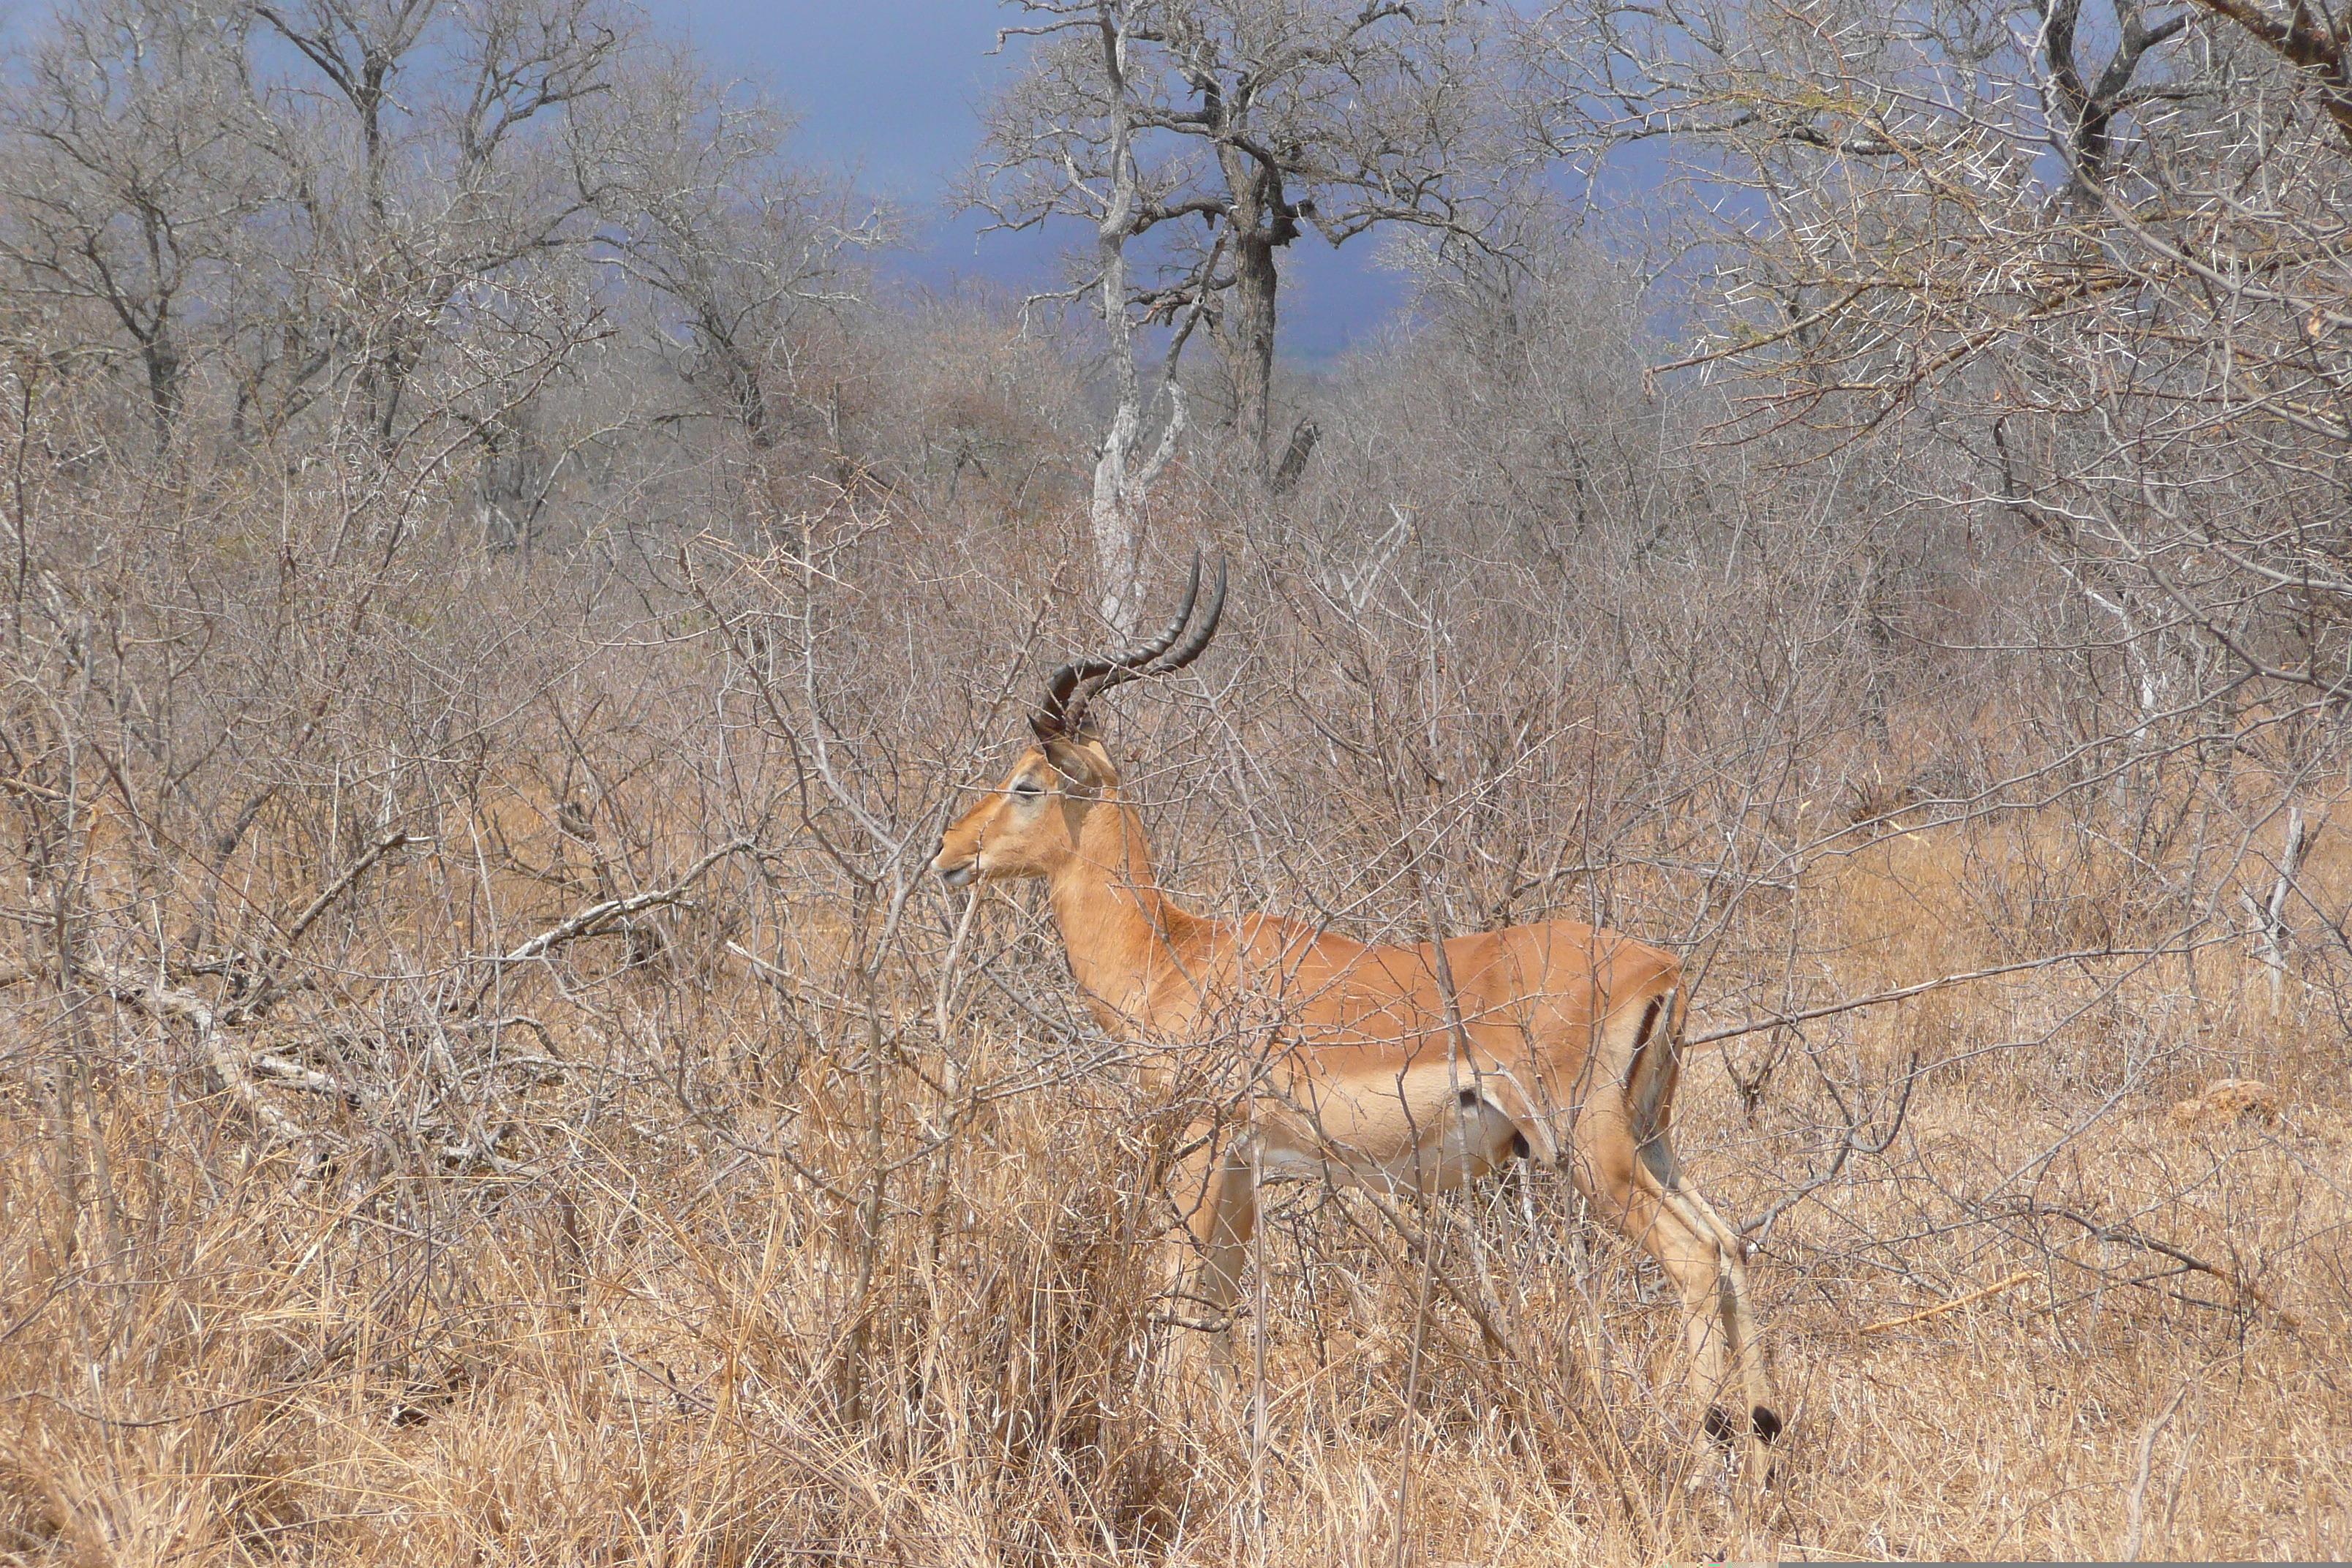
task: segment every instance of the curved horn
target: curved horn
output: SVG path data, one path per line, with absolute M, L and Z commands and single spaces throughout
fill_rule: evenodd
M 1160 661 L 1150 673 L 1163 674 L 1182 668 L 1197 658 L 1209 645 L 1219 626 L 1227 590 L 1227 560 L 1222 552 L 1217 560 L 1215 584 L 1203 618 L 1184 645 Z M 1190 599 L 1188 595 L 1187 609 L 1189 614 Z
M 1197 599 L 1202 559 L 1196 548 L 1185 593 L 1173 616 L 1157 637 L 1114 655 L 1068 662 L 1057 668 L 1049 679 L 1046 701 L 1032 721 L 1032 727 L 1042 737 L 1076 731 L 1082 725 L 1087 699 L 1102 687 L 1089 683 L 1082 693 L 1079 686 L 1118 672 L 1135 670 L 1161 655 L 1182 631 Z M 1078 693 L 1076 705 L 1071 704 L 1074 692 Z
M 1217 577 L 1206 616 L 1181 648 L 1149 666 L 1122 664 L 1095 672 L 1079 687 L 1068 708 L 1068 721 L 1073 730 L 1083 724 L 1087 707 L 1094 697 L 1118 685 L 1147 676 L 1168 673 L 1192 662 L 1205 649 L 1220 621 L 1227 587 L 1227 562 L 1222 552 L 1217 561 Z M 1169 647 L 1190 617 L 1198 592 L 1201 559 L 1196 550 L 1192 577 L 1178 616 L 1152 646 L 1155 657 Z
M 1196 550 L 1185 595 L 1173 618 L 1156 639 L 1137 645 L 1116 655 L 1072 661 L 1057 668 L 1049 679 L 1046 701 L 1031 721 L 1040 737 L 1075 731 L 1082 721 L 1086 697 L 1080 695 L 1076 710 L 1071 709 L 1071 698 L 1082 681 L 1089 681 L 1111 672 L 1140 666 L 1161 654 L 1182 630 L 1197 596 L 1202 565 L 1200 552 Z

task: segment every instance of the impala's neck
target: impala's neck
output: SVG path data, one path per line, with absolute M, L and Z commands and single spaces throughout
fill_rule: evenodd
M 1051 903 L 1075 979 L 1105 1009 L 1136 1024 L 1152 1022 L 1155 979 L 1171 967 L 1171 943 L 1193 920 L 1158 889 L 1142 826 L 1130 805 L 1117 802 L 1094 813 L 1074 855 L 1050 880 Z

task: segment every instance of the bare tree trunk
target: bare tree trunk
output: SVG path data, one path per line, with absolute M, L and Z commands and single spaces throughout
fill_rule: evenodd
M 155 439 L 159 454 L 170 447 L 182 399 L 183 360 L 168 331 L 161 328 L 141 347 L 147 376 L 150 410 L 155 428 Z
M 1132 405 L 1121 404 L 1097 462 L 1088 520 L 1103 617 L 1123 634 L 1135 631 L 1138 597 L 1134 592 L 1138 552 L 1135 521 L 1126 497 L 1125 444 L 1130 443 L 1138 420 Z
M 1230 297 L 1219 323 L 1230 388 L 1234 437 L 1261 479 L 1267 473 L 1270 384 L 1276 340 L 1278 273 L 1274 251 L 1297 231 L 1281 213 L 1278 188 L 1251 153 L 1229 142 L 1219 144 L 1218 154 L 1229 199 L 1228 220 L 1234 255 Z
M 1266 472 L 1270 390 L 1276 338 L 1277 275 L 1272 237 L 1259 226 L 1237 226 L 1234 283 L 1225 314 L 1225 343 L 1233 401 L 1234 432 L 1255 471 Z
M 1102 613 L 1122 634 L 1133 630 L 1135 612 L 1132 594 L 1136 548 L 1128 492 L 1127 462 L 1141 425 L 1139 381 L 1134 364 L 1127 298 L 1128 278 L 1125 250 L 1139 195 L 1123 70 L 1125 18 L 1114 22 L 1107 11 L 1102 33 L 1105 68 L 1120 105 L 1113 132 L 1114 194 L 1097 231 L 1101 274 L 1098 284 L 1104 322 L 1112 345 L 1118 399 L 1095 468 L 1089 519 Z
M 1134 354 L 1126 243 L 1136 230 L 1139 204 L 1139 175 L 1133 151 L 1133 104 L 1124 70 L 1129 21 L 1123 11 L 1106 6 L 1101 22 L 1103 66 L 1117 104 L 1110 152 L 1114 192 L 1097 228 L 1098 279 L 1096 285 L 1111 348 L 1116 388 L 1116 405 L 1095 467 L 1089 521 L 1103 617 L 1124 635 L 1135 630 L 1139 541 L 1136 508 L 1170 460 L 1186 423 L 1181 395 L 1173 375 L 1177 359 L 1206 298 L 1205 285 L 1198 291 L 1187 318 L 1172 336 L 1158 387 L 1147 401 Z M 1159 442 L 1147 459 L 1131 468 L 1150 409 L 1165 395 L 1171 408 Z

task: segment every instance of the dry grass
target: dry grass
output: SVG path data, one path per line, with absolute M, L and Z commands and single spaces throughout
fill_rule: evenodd
M 1730 1213 L 1754 1215 L 1824 1161 L 1834 1086 L 1883 1124 L 1915 1046 L 1932 1062 L 1894 1140 L 1773 1224 L 1759 1279 L 1790 1426 L 1772 1490 L 1753 1507 L 1691 1460 L 1662 1283 L 1549 1179 L 1520 1177 L 1394 1227 L 1353 1198 L 1287 1192 L 1263 1244 L 1265 1426 L 1142 1364 L 1156 1128 L 1111 1068 L 993 1100 L 942 1150 L 904 1163 L 880 1188 L 867 1246 L 866 1089 L 889 1157 L 919 1152 L 940 1059 L 862 1060 L 849 1033 L 826 1036 L 784 1077 L 774 990 L 740 962 L 654 978 L 608 953 L 560 977 L 581 1008 L 556 1042 L 571 1068 L 539 1068 L 506 1090 L 505 1159 L 420 1161 L 350 1133 L 333 1165 L 259 1143 L 181 1051 L 140 1048 L 64 1122 L 53 1100 L 0 1100 L 0 1554 L 22 1563 L 1257 1561 L 1393 1563 L 1401 1484 L 1414 1562 L 1500 1563 L 1699 1556 L 2342 1558 L 2352 1544 L 2350 1327 L 2352 1083 L 2299 1003 L 2271 1017 L 2260 966 L 2222 952 L 2199 980 L 2048 971 L 1823 1022 L 1746 1115 L 1708 1060 L 1694 1064 L 1683 1107 L 1685 1156 Z M 1852 858 L 1818 897 L 1855 992 L 1977 963 L 1967 869 L 1981 847 L 1924 834 Z M 1034 1081 L 1043 1047 L 1013 1014 L 973 1006 L 959 1026 L 970 1081 Z M 1486 1342 L 1442 1289 L 1418 1336 L 1415 1234 L 1434 1235 L 1439 1275 L 1489 1292 L 1532 1363 Z M 2181 1127 L 2167 1108 L 2221 1075 L 2275 1084 L 2282 1116 Z M 777 952 L 813 987 L 855 944 L 839 922 L 810 921 Z M 514 837 L 553 833 L 520 804 L 501 810 Z M 811 1182 L 812 1163 L 853 1184 L 836 1201 Z M 895 1020 L 928 1006 L 907 973 Z

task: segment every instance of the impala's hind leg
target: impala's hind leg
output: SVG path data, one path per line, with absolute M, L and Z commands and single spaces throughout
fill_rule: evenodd
M 1701 1442 L 1728 1440 L 1739 1426 L 1721 1406 L 1728 1340 L 1723 1312 L 1724 1280 L 1719 1244 L 1637 1176 L 1638 1163 L 1633 1144 L 1614 1108 L 1588 1104 L 1580 1115 L 1567 1157 L 1571 1178 L 1593 1206 L 1657 1262 L 1682 1295 L 1687 1373 L 1693 1394 L 1707 1413 Z
M 1660 1005 L 1645 1012 L 1636 1030 L 1624 1071 L 1621 1121 L 1613 1124 L 1632 1163 L 1631 1178 L 1662 1209 L 1673 1215 L 1682 1231 L 1711 1249 L 1717 1289 L 1713 1304 L 1717 1368 L 1727 1352 L 1738 1368 L 1746 1409 L 1744 1419 L 1711 1403 L 1708 1418 L 1709 1432 L 1725 1442 L 1743 1428 L 1748 1435 L 1752 1475 L 1760 1479 L 1769 1472 L 1762 1447 L 1780 1433 L 1783 1425 L 1771 1394 L 1747 1283 L 1744 1242 L 1683 1175 L 1670 1141 L 1671 1101 L 1679 1079 L 1683 1012 L 1678 992 L 1669 992 Z M 1595 1137 L 1608 1139 L 1612 1125 L 1604 1116 L 1595 1126 Z M 1706 1395 L 1712 1402 L 1722 1393 L 1719 1385 Z
M 1780 1410 L 1771 1395 L 1771 1378 L 1764 1366 L 1764 1346 L 1748 1295 L 1748 1246 L 1681 1172 L 1672 1146 L 1663 1135 L 1642 1151 L 1642 1168 L 1664 1202 L 1679 1209 L 1686 1223 L 1715 1238 L 1722 1271 L 1722 1317 L 1732 1360 L 1740 1370 L 1740 1386 L 1748 1396 L 1748 1420 L 1756 1437 L 1767 1444 L 1780 1434 Z
M 1255 1224 L 1256 1193 L 1247 1138 L 1218 1140 L 1204 1127 L 1192 1133 L 1202 1144 L 1181 1163 L 1170 1185 L 1185 1224 L 1164 1242 L 1162 1311 L 1172 1321 L 1171 1342 L 1179 1368 L 1198 1368 L 1205 1358 L 1213 1380 L 1221 1389 L 1231 1385 L 1234 1360 L 1231 1319 L 1238 1296 L 1240 1276 Z
M 1743 1240 L 1682 1175 L 1668 1138 L 1662 1131 L 1639 1151 L 1637 1181 L 1691 1231 L 1715 1248 L 1718 1284 L 1716 1304 L 1723 1344 L 1739 1377 L 1747 1405 L 1750 1473 L 1760 1479 L 1769 1474 L 1769 1461 L 1762 1448 L 1782 1430 L 1782 1422 L 1772 1396 L 1759 1333 L 1749 1301 Z M 1738 1425 L 1717 1405 L 1708 1411 L 1710 1434 L 1727 1442 Z

